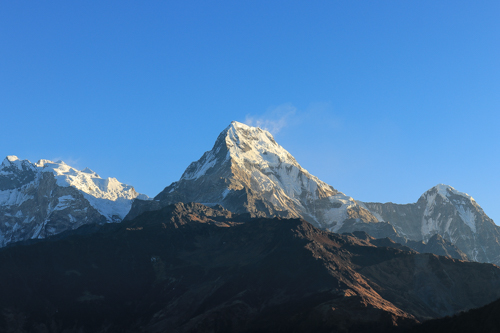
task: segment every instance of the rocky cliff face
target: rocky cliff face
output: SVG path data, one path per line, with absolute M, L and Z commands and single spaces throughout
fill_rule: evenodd
M 147 200 L 145 195 L 139 195 L 131 186 L 122 184 L 113 178 L 103 179 L 89 169 L 79 171 L 61 162 L 42 160 L 37 163 L 32 163 L 27 160 L 20 160 L 14 156 L 8 156 L 2 163 L 0 167 L 0 247 L 13 242 L 36 238 L 43 238 L 70 229 L 74 229 L 84 224 L 95 223 L 120 222 L 129 211 L 133 199 L 139 196 Z
M 233 121 L 218 137 L 213 148 L 202 156 L 200 160 L 192 163 L 186 170 L 179 181 L 173 183 L 154 198 L 160 203 L 146 203 L 136 202 L 128 218 L 135 217 L 145 210 L 149 210 L 177 202 L 198 202 L 209 205 L 219 204 L 227 209 L 237 213 L 249 213 L 253 216 L 269 217 L 274 216 L 293 218 L 301 217 L 319 227 L 337 232 L 346 221 L 378 222 L 376 218 L 352 198 L 340 192 L 312 175 L 298 164 L 291 154 L 278 144 L 270 133 L 259 128 L 249 126 Z
M 440 184 L 425 192 L 416 203 L 401 205 L 390 203 L 363 203 L 363 205 L 375 215 L 379 221 L 385 221 L 392 225 L 398 234 L 400 236 L 410 240 L 427 242 L 436 234 L 440 235 L 446 240 L 454 244 L 472 260 L 482 262 L 488 262 L 500 264 L 500 229 L 484 212 L 474 199 L 466 193 L 459 192 L 450 186 Z

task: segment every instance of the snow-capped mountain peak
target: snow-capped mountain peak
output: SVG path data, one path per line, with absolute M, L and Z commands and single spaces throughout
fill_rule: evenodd
M 443 184 L 438 184 L 422 194 L 418 201 L 412 204 L 401 205 L 390 203 L 383 204 L 379 203 L 364 203 L 367 208 L 382 220 L 390 222 L 400 234 L 412 240 L 426 242 L 437 233 L 448 241 L 454 244 L 472 260 L 490 262 L 500 265 L 500 229 L 485 213 L 476 201 L 468 194 L 457 190 L 451 186 Z
M 251 163 L 258 163 L 265 167 L 276 167 L 281 163 L 286 163 L 292 165 L 299 166 L 294 157 L 275 141 L 273 136 L 267 131 L 257 127 L 253 127 L 234 121 L 227 129 L 226 144 L 229 149 L 230 156 L 235 163 L 243 163 L 247 161 Z
M 41 168 L 41 172 L 49 172 L 53 173 L 58 185 L 64 187 L 71 186 L 87 194 L 87 199 L 94 204 L 99 211 L 104 215 L 110 217 L 116 215 L 123 219 L 130 209 L 130 205 L 124 205 L 120 203 L 126 202 L 138 197 L 143 200 L 147 199 L 147 196 L 137 193 L 133 187 L 129 185 L 121 183 L 115 178 L 110 177 L 106 179 L 102 179 L 99 175 L 86 167 L 84 171 L 80 171 L 68 165 L 62 161 L 55 162 L 48 160 L 41 160 L 34 165 Z M 105 199 L 106 201 L 95 200 L 97 199 Z M 111 203 L 116 201 L 116 204 Z
M 5 159 L 4 161 L 13 162 L 17 161 L 20 159 L 17 156 L 13 155 L 8 155 Z
M 449 185 L 443 184 L 438 184 L 424 193 L 422 196 L 427 197 L 437 193 L 441 196 L 441 198 L 449 202 L 451 197 L 457 196 L 461 197 L 467 201 L 474 202 L 476 201 L 469 195 L 467 193 L 461 192 L 457 190 L 453 187 Z
M 317 178 L 301 167 L 292 155 L 277 143 L 268 131 L 234 121 L 220 133 L 212 149 L 208 151 L 197 161 L 190 164 L 179 181 L 170 185 L 155 198 L 165 203 L 178 202 L 198 202 L 206 204 L 220 204 L 224 207 L 235 212 L 247 212 L 261 216 L 271 216 L 302 217 L 315 225 L 337 231 L 346 219 L 357 219 L 376 221 L 375 217 L 358 205 L 354 199 L 345 195 Z
M 150 199 L 147 196 L 137 193 L 132 186 L 120 183 L 116 178 L 103 179 L 89 168 L 80 171 L 61 161 L 54 162 L 44 159 L 32 164 L 29 160 L 21 160 L 15 156 L 7 156 L 0 166 L 0 247 L 10 242 L 30 238 L 42 238 L 69 229 L 73 229 L 85 223 L 117 222 L 122 220 L 129 211 L 133 200 L 138 197 L 144 200 Z
M 31 163 L 27 160 L 20 160 L 17 156 L 13 155 L 9 155 L 3 160 L 1 165 L 0 166 L 1 171 L 5 172 L 7 168 L 16 168 L 20 170 L 22 170 L 24 165 L 25 168 L 27 166 L 26 165 Z
M 441 215 L 436 216 L 442 208 L 443 204 L 448 204 L 453 207 L 464 224 L 468 226 L 473 233 L 477 232 L 476 222 L 480 215 L 485 215 L 482 209 L 471 196 L 466 193 L 460 192 L 448 185 L 442 184 L 438 184 L 423 194 L 421 198 L 426 204 L 424 214 L 427 223 L 423 223 L 422 227 L 422 231 L 428 238 L 439 229 L 438 222 L 442 219 Z M 445 222 L 444 232 L 449 233 L 448 229 L 450 228 L 452 219 L 450 219 L 446 224 Z M 439 195 L 440 201 L 436 200 Z
M 188 180 L 194 180 L 204 176 L 207 171 L 215 166 L 229 161 L 241 167 L 246 163 L 264 168 L 275 167 L 282 163 L 287 163 L 298 167 L 298 164 L 293 157 L 284 149 L 276 143 L 272 135 L 268 132 L 257 127 L 252 127 L 236 121 L 233 121 L 220 135 L 211 151 L 206 152 L 200 160 L 192 163 L 186 170 L 181 179 Z

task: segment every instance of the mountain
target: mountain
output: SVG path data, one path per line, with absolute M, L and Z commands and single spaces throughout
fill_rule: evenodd
M 135 217 L 144 211 L 157 209 L 175 202 L 197 202 L 209 205 L 219 204 L 227 209 L 236 213 L 248 213 L 252 216 L 263 217 L 279 216 L 289 218 L 303 218 L 318 227 L 337 232 L 345 222 L 353 221 L 378 222 L 375 217 L 352 198 L 338 191 L 311 174 L 299 165 L 293 156 L 277 143 L 269 132 L 256 127 L 252 127 L 233 121 L 218 137 L 212 149 L 208 151 L 197 161 L 190 164 L 178 182 L 173 183 L 156 196 L 154 202 L 142 202 L 138 199 L 134 204 L 127 219 Z
M 500 228 L 485 213 L 479 205 L 470 195 L 460 192 L 448 185 L 440 184 L 427 191 L 414 204 L 374 203 L 359 203 L 367 209 L 380 221 L 387 222 L 393 226 L 398 235 L 409 240 L 427 242 L 435 235 L 439 235 L 447 241 L 452 243 L 467 255 L 470 260 L 494 263 L 500 266 Z
M 402 249 L 400 244 L 375 246 L 378 241 L 367 235 L 341 235 L 317 229 L 303 219 L 251 218 L 249 214 L 237 215 L 218 206 L 209 207 L 194 203 L 177 203 L 121 223 L 100 225 L 97 232 L 75 234 L 56 239 L 52 237 L 31 244 L 0 249 L 0 284 L 3 290 L 0 300 L 0 331 L 84 332 L 385 332 L 394 326 L 407 327 L 425 319 L 440 317 L 486 304 L 500 297 L 500 268 L 495 265 L 461 261 Z
M 132 186 L 123 184 L 114 178 L 103 179 L 93 171 L 86 168 L 80 172 L 61 161 L 57 162 L 46 160 L 41 160 L 37 163 L 19 159 L 15 156 L 7 156 L 0 166 L 0 248 L 13 242 L 37 238 L 42 238 L 59 233 L 66 230 L 75 229 L 84 224 L 95 223 L 118 222 L 122 220 L 129 211 L 134 198 L 148 199 L 147 196 L 137 193 Z
M 439 239 L 433 240 L 434 233 L 429 229 L 426 237 L 414 236 L 415 232 L 405 231 L 409 228 L 420 229 L 420 216 L 409 222 L 394 221 L 405 215 L 412 216 L 426 210 L 410 206 L 409 210 L 386 218 L 391 208 L 386 209 L 378 208 L 380 204 L 359 202 L 323 182 L 300 166 L 293 156 L 277 143 L 269 132 L 233 121 L 218 137 L 212 149 L 208 151 L 197 161 L 190 164 L 178 182 L 173 183 L 156 196 L 154 201 L 135 200 L 129 214 L 125 219 L 131 219 L 146 211 L 155 210 L 175 202 L 198 202 L 208 205 L 220 204 L 227 209 L 237 213 L 248 213 L 252 216 L 269 217 L 303 218 L 317 227 L 334 232 L 345 233 L 356 231 L 364 231 L 377 238 L 388 237 L 419 252 L 426 251 L 465 260 L 470 252 L 456 246 L 454 240 L 444 236 Z M 430 240 L 432 245 L 426 245 Z

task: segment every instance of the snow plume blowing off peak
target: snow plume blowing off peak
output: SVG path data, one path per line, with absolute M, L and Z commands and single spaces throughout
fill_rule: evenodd
M 268 131 L 234 121 L 220 133 L 212 149 L 204 153 L 200 159 L 190 164 L 180 179 L 166 188 L 155 197 L 161 206 L 176 202 L 197 202 L 209 205 L 219 204 L 236 213 L 249 213 L 253 216 L 264 216 L 301 217 L 317 226 L 336 231 L 340 229 L 344 221 L 351 219 L 377 222 L 376 218 L 363 208 L 352 198 L 345 195 L 317 178 L 301 167 L 292 155 L 277 143 Z M 127 219 L 136 216 L 142 211 L 154 209 L 139 202 L 133 206 Z

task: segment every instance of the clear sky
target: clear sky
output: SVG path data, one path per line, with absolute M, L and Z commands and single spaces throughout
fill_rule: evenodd
M 218 134 L 234 120 L 270 128 L 277 140 L 310 172 L 339 190 L 359 200 L 404 203 L 415 202 L 424 191 L 441 182 L 472 195 L 490 217 L 500 224 L 499 130 L 500 113 L 500 1 L 486 1 L 129 1 L 0 1 L 0 155 L 14 155 L 34 162 L 40 159 L 62 160 L 78 168 L 89 167 L 104 177 L 112 177 L 134 186 L 139 192 L 154 196 L 172 182 L 178 180 L 186 167 L 211 148 Z

